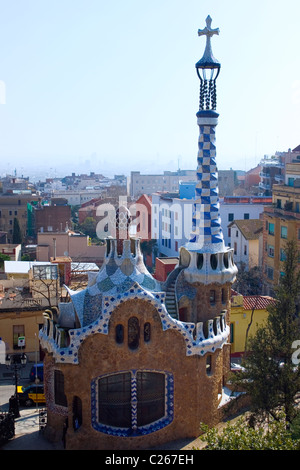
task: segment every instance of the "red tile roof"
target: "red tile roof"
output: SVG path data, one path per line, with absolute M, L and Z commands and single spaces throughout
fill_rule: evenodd
M 265 309 L 270 305 L 274 305 L 276 301 L 274 298 L 268 296 L 254 295 L 252 296 L 244 296 L 243 299 L 243 306 L 245 310 L 252 310 L 254 307 L 256 310 Z

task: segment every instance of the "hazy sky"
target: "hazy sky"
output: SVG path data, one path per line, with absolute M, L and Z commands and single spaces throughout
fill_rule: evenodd
M 17 170 L 18 175 L 26 175 L 34 169 L 45 176 L 64 175 L 73 171 L 100 172 L 108 176 L 138 170 L 147 173 L 196 168 L 198 131 L 196 116 L 199 100 L 199 83 L 194 64 L 204 55 L 205 37 L 198 37 L 198 28 L 205 28 L 205 19 L 210 13 L 213 28 L 220 27 L 220 35 L 212 38 L 213 54 L 223 64 L 217 83 L 219 122 L 217 129 L 217 160 L 219 169 L 248 169 L 258 164 L 263 155 L 287 150 L 300 144 L 299 120 L 300 98 L 299 22 L 300 14 L 300 0 L 147 0 L 0 0 L 0 174 Z

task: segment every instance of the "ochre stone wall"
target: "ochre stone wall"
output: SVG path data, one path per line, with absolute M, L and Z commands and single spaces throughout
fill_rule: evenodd
M 184 338 L 176 329 L 163 331 L 159 315 L 155 308 L 145 301 L 136 299 L 124 302 L 116 308 L 111 316 L 108 335 L 96 334 L 89 336 L 82 344 L 79 351 L 79 365 L 56 364 L 48 354 L 45 362 L 50 365 L 49 372 L 45 366 L 46 373 L 53 376 L 51 368 L 60 370 L 64 373 L 65 392 L 68 404 L 68 428 L 66 438 L 66 449 L 137 449 L 146 448 L 181 438 L 193 438 L 198 436 L 200 421 L 213 426 L 218 422 L 218 393 L 221 393 L 223 376 L 223 350 L 218 350 L 212 355 L 212 366 L 210 376 L 206 372 L 207 356 L 187 356 Z M 174 419 L 169 425 L 148 435 L 135 437 L 117 437 L 105 434 L 94 429 L 91 424 L 91 381 L 102 375 L 133 369 L 165 371 L 174 375 Z M 48 436 L 60 437 L 62 433 L 63 413 L 53 406 L 53 394 L 50 389 L 52 385 L 49 380 L 47 398 L 49 399 L 47 432 Z M 135 315 L 139 320 L 141 333 L 139 347 L 135 350 L 130 350 L 127 343 L 128 319 Z M 72 425 L 72 404 L 74 395 L 82 400 L 82 426 L 75 431 Z M 115 328 L 118 323 L 124 326 L 124 344 L 117 344 L 115 338 Z M 145 344 L 143 337 L 143 326 L 148 321 L 151 326 L 151 340 Z

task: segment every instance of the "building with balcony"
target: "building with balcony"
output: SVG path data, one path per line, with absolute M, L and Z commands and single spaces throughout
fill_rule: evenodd
M 280 182 L 284 180 L 283 170 L 284 166 L 280 158 L 278 157 L 272 157 L 270 158 L 266 158 L 261 161 L 261 166 L 259 188 L 261 196 L 272 196 L 272 190 L 273 184 Z
M 265 207 L 263 215 L 263 281 L 264 293 L 272 296 L 274 293 L 274 287 L 278 284 L 280 276 L 284 276 L 283 267 L 283 262 L 285 258 L 285 249 L 286 241 L 293 239 L 297 241 L 300 250 L 300 163 L 286 164 L 285 181 L 286 184 L 276 185 L 273 186 L 273 203 L 271 207 Z
M 265 156 L 265 158 L 260 162 L 261 167 L 260 174 L 259 191 L 259 195 L 264 196 L 272 196 L 272 189 L 274 184 L 286 184 L 286 174 L 289 172 L 288 165 L 292 163 L 296 163 L 296 164 L 300 162 L 300 146 L 298 146 L 292 150 L 290 149 L 286 152 L 276 152 L 275 156 L 269 157 Z

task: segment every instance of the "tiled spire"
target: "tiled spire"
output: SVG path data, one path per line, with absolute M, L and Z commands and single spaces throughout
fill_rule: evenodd
M 218 115 L 216 111 L 216 79 L 219 73 L 221 64 L 213 57 L 210 39 L 214 34 L 219 34 L 219 29 L 211 29 L 211 18 L 208 16 L 206 20 L 206 27 L 202 30 L 197 31 L 199 36 L 206 35 L 207 40 L 206 47 L 203 57 L 196 64 L 197 73 L 200 80 L 200 99 L 199 110 L 197 113 L 197 123 L 199 127 L 199 132 L 197 165 L 197 182 L 195 192 L 195 201 L 192 221 L 193 225 L 190 241 L 186 247 L 191 251 L 201 251 L 214 253 L 224 250 L 224 241 L 219 210 L 219 201 L 218 178 L 216 159 L 215 132 L 215 128 L 218 122 Z

